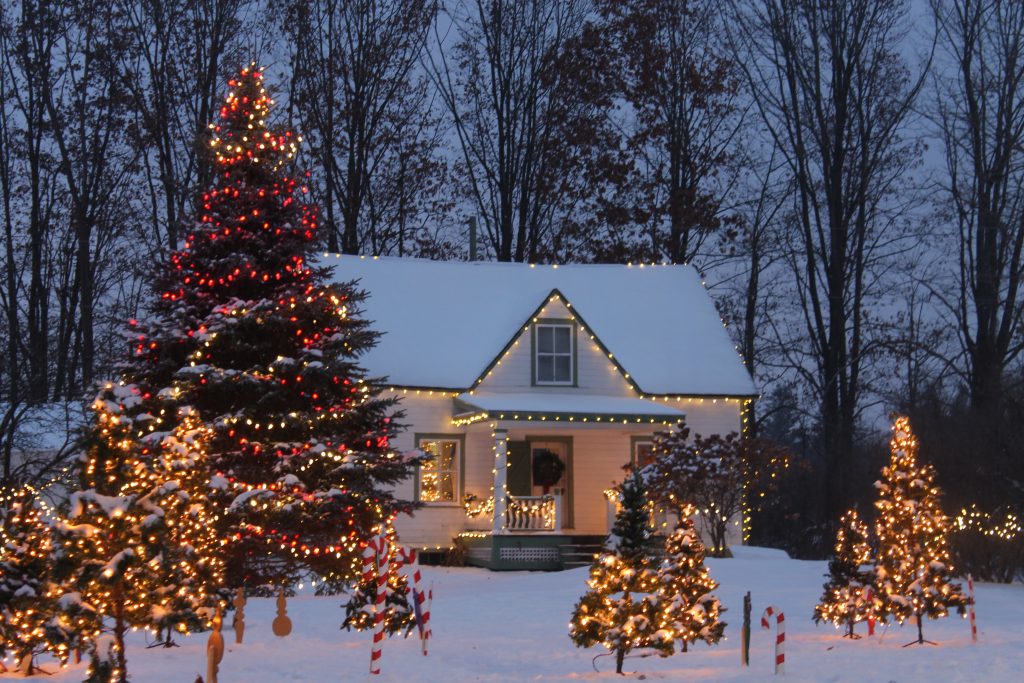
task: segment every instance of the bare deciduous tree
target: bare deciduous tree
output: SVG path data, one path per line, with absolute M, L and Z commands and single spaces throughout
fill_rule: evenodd
M 893 223 L 903 206 L 894 196 L 919 153 L 903 136 L 911 108 L 923 84 L 923 75 L 913 76 L 897 49 L 908 29 L 907 3 L 901 0 L 857 0 L 823 3 L 812 0 L 757 0 L 750 3 L 733 2 L 732 35 L 756 105 L 794 180 L 792 264 L 805 342 L 789 348 L 793 367 L 814 390 L 820 407 L 826 487 L 824 520 L 838 520 L 847 499 L 856 421 L 862 398 L 862 374 L 869 349 L 865 315 L 881 258 L 893 249 Z
M 708 237 L 730 219 L 726 198 L 732 190 L 740 148 L 736 137 L 743 123 L 743 108 L 739 105 L 741 74 L 724 38 L 724 17 L 719 3 L 709 0 L 643 0 L 625 3 L 614 0 L 600 0 L 595 4 L 603 19 L 603 33 L 613 53 L 615 91 L 630 105 L 620 124 L 636 164 L 624 197 L 632 200 L 632 218 L 643 225 L 646 246 L 643 253 L 653 259 L 687 264 L 698 254 Z
M 1024 130 L 1024 4 L 1010 0 L 934 0 L 933 5 L 937 21 L 944 68 L 937 72 L 937 118 L 945 151 L 947 169 L 946 196 L 958 233 L 957 288 L 949 307 L 954 311 L 964 356 L 972 406 L 981 413 L 994 413 L 1004 399 L 1003 374 L 1024 348 Z
M 123 32 L 123 47 L 112 56 L 118 63 L 123 87 L 130 98 L 135 117 L 132 128 L 134 149 L 139 154 L 148 201 L 152 244 L 161 250 L 177 249 L 195 195 L 194 189 L 209 179 L 204 149 L 207 138 L 206 126 L 212 121 L 218 95 L 217 86 L 238 63 L 253 57 L 250 47 L 241 47 L 238 39 L 246 8 L 254 3 L 250 0 L 120 0 L 116 3 Z
M 584 194 L 598 195 L 596 176 L 583 179 L 583 169 L 596 171 L 584 149 L 598 139 L 596 120 L 605 116 L 593 98 L 583 96 L 572 53 L 586 48 L 581 42 L 587 7 L 577 0 L 476 0 L 457 7 L 447 14 L 455 38 L 450 46 L 440 34 L 430 57 L 430 71 L 454 124 L 461 158 L 457 166 L 461 192 L 479 214 L 486 237 L 498 261 L 532 261 L 560 249 L 566 216 Z
M 325 220 L 327 247 L 330 251 L 409 254 L 414 248 L 413 242 L 426 212 L 428 219 L 438 217 L 429 210 L 441 188 L 443 170 L 436 157 L 438 121 L 432 109 L 429 80 L 418 66 L 438 8 L 435 0 L 316 0 L 291 3 L 287 25 L 292 43 L 293 61 L 292 105 L 323 174 L 318 198 Z

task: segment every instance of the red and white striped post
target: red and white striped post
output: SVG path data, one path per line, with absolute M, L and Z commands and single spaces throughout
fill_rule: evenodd
M 765 610 L 761 619 L 761 626 L 765 629 L 770 629 L 770 624 L 769 620 L 774 614 L 777 627 L 775 650 L 775 675 L 784 673 L 785 653 L 785 620 L 784 613 L 776 607 L 769 606 Z
M 428 620 L 429 616 L 432 608 L 433 594 L 433 584 L 432 582 L 427 595 L 426 612 Z M 432 636 L 432 630 L 427 623 L 425 625 L 426 635 L 426 639 L 429 640 Z
M 873 636 L 875 631 L 875 624 L 874 599 L 873 588 L 869 586 L 866 590 L 865 598 L 868 606 L 867 619 L 868 636 Z
M 421 586 L 422 582 L 421 572 L 417 562 L 417 554 L 415 548 L 399 547 L 398 551 L 401 563 L 407 566 L 412 566 L 413 593 L 415 604 L 415 612 L 420 619 L 419 628 L 421 638 L 422 652 L 425 657 L 428 653 L 427 644 L 430 634 L 429 626 L 430 614 L 429 607 L 426 603 L 426 596 Z
M 973 579 L 971 574 L 968 574 L 969 601 L 969 617 L 972 637 L 972 641 L 976 643 L 978 639 L 976 622 L 975 605 Z
M 368 542 L 368 549 L 375 559 L 377 588 L 374 606 L 374 621 L 373 644 L 371 652 L 370 674 L 380 674 L 380 661 L 382 654 L 382 644 L 384 637 L 385 618 L 386 614 L 385 604 L 389 569 L 388 554 L 388 545 L 386 535 L 382 533 Z M 364 569 L 366 563 L 364 558 Z

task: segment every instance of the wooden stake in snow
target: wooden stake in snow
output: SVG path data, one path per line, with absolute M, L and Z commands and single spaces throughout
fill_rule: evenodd
M 976 621 L 974 592 L 972 575 L 968 573 L 968 581 L 969 601 L 968 605 L 970 625 L 971 629 L 972 641 L 976 643 L 978 639 Z
M 244 587 L 238 587 L 233 603 L 236 609 L 233 619 L 233 627 L 235 634 L 236 645 L 243 643 L 243 637 L 245 625 L 244 618 L 244 608 L 247 602 L 244 593 Z
M 222 660 L 224 652 L 224 643 L 221 631 L 222 618 L 220 605 L 218 606 L 213 621 L 213 630 L 209 637 L 207 645 L 207 672 L 206 683 L 217 683 L 219 670 L 219 665 Z
M 763 629 L 770 629 L 770 624 L 769 620 L 774 614 L 777 626 L 775 655 L 775 675 L 784 673 L 784 668 L 785 656 L 784 652 L 785 638 L 785 620 L 784 613 L 776 607 L 769 606 L 765 610 L 761 619 L 761 625 Z
M 868 632 L 868 636 L 873 636 L 875 629 L 874 606 L 874 597 L 873 588 L 869 586 L 866 590 L 865 599 L 868 605 L 867 624 Z
M 751 595 L 749 591 L 744 595 L 743 608 L 743 624 L 741 632 L 741 662 L 743 666 L 749 666 L 749 658 L 751 627 L 751 612 L 752 608 L 751 601 Z

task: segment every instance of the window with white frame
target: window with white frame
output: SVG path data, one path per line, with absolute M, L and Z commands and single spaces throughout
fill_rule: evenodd
M 632 443 L 633 451 L 631 461 L 633 465 L 636 469 L 640 469 L 654 462 L 655 458 L 653 451 L 653 439 L 641 438 L 634 438 Z
M 537 323 L 534 327 L 534 382 L 540 385 L 574 385 L 574 325 L 564 323 Z
M 428 458 L 421 464 L 419 475 L 419 500 L 425 502 L 443 502 L 454 503 L 458 501 L 460 441 L 456 439 L 430 438 L 420 438 L 419 447 Z

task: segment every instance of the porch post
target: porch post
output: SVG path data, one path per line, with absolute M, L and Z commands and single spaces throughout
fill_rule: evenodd
M 494 433 L 495 444 L 494 448 L 495 454 L 494 481 L 494 504 L 492 534 L 504 534 L 507 503 L 507 430 L 495 428 Z

